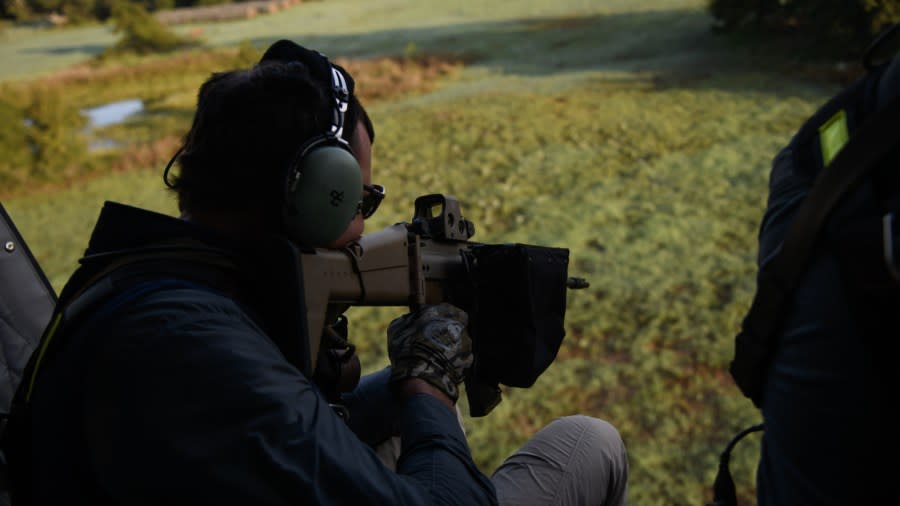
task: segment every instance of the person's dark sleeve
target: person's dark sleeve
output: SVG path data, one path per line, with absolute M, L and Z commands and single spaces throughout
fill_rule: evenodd
M 390 387 L 390 366 L 378 372 L 363 376 L 358 385 L 353 391 L 342 395 L 342 402 L 347 408 L 350 415 L 348 425 L 358 438 L 371 446 L 376 445 L 399 433 L 399 416 L 403 407 L 401 400 L 394 395 Z
M 766 211 L 761 224 L 759 236 L 759 249 L 758 262 L 760 266 L 767 264 L 779 250 L 798 206 L 802 203 L 808 194 L 813 180 L 809 175 L 797 172 L 794 161 L 795 154 L 793 146 L 787 146 L 774 159 L 769 181 L 769 193 Z
M 422 393 L 408 398 L 400 420 L 401 432 L 401 456 L 397 465 L 398 473 L 412 477 L 420 482 L 429 483 L 430 493 L 433 499 L 444 498 L 456 494 L 467 494 L 456 499 L 461 504 L 477 504 L 480 494 L 475 488 L 461 487 L 459 481 L 477 480 L 483 482 L 485 488 L 490 488 L 492 498 L 494 494 L 493 485 L 478 470 L 470 458 L 464 435 L 455 414 L 437 399 L 429 395 Z
M 397 474 L 389 470 L 331 409 L 316 387 L 286 361 L 274 344 L 228 300 L 191 289 L 144 299 L 112 326 L 110 339 L 105 339 L 91 370 L 85 408 L 86 435 L 92 449 L 90 462 L 102 488 L 115 502 L 125 504 L 259 504 L 263 505 L 334 504 L 416 505 L 421 504 L 496 504 L 493 486 L 474 466 L 454 413 L 435 399 L 416 396 L 405 402 L 401 414 L 404 451 Z

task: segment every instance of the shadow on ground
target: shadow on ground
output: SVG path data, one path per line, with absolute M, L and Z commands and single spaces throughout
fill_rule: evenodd
M 77 54 L 83 54 L 98 55 L 104 52 L 108 48 L 101 44 L 86 44 L 84 45 L 58 46 L 52 47 L 36 47 L 26 48 L 22 50 L 24 53 L 37 55 L 46 54 L 54 55 Z
M 684 9 L 575 17 L 514 20 L 498 22 L 461 24 L 417 29 L 390 30 L 349 35 L 306 36 L 301 33 L 280 33 L 250 41 L 257 47 L 264 47 L 280 38 L 287 38 L 321 50 L 332 56 L 367 57 L 424 53 L 429 54 L 448 54 L 468 61 L 470 66 L 483 66 L 505 74 L 540 76 L 574 72 L 597 71 L 646 74 L 658 88 L 717 88 L 792 94 L 791 90 L 783 88 L 785 75 L 794 75 L 805 84 L 819 83 L 832 88 L 846 73 L 826 71 L 818 72 L 798 63 L 799 57 L 766 42 L 748 40 L 714 33 L 710 16 L 704 10 Z
M 385 56 L 434 54 L 450 56 L 509 75 L 546 76 L 562 73 L 599 71 L 643 74 L 658 88 L 708 88 L 739 89 L 790 94 L 790 90 L 782 89 L 785 75 L 794 75 L 806 84 L 818 82 L 830 87 L 847 82 L 847 71 L 837 71 L 831 66 L 811 68 L 798 63 L 799 57 L 776 43 L 753 41 L 713 33 L 711 18 L 705 10 L 696 8 L 619 13 L 604 15 L 517 19 L 492 22 L 459 23 L 442 26 L 329 35 L 306 35 L 302 26 L 291 32 L 283 31 L 249 41 L 256 47 L 263 47 L 280 38 L 288 38 L 335 56 L 367 58 Z M 22 51 L 32 55 L 97 55 L 106 48 L 101 44 L 62 44 L 45 48 L 29 48 Z

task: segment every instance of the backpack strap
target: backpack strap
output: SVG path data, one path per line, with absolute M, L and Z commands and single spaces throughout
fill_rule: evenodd
M 832 211 L 847 194 L 857 187 L 866 175 L 893 149 L 900 145 L 900 93 L 885 106 L 870 116 L 834 157 L 829 166 L 820 172 L 804 202 L 799 206 L 779 252 L 771 262 L 761 269 L 757 277 L 757 289 L 749 311 L 735 340 L 735 357 L 730 366 L 730 371 L 741 390 L 757 407 L 761 407 L 766 366 L 774 350 L 775 336 L 785 317 L 790 300 L 805 271 L 826 221 Z

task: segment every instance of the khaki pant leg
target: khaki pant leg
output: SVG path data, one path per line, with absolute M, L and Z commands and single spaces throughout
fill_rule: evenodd
M 377 445 L 373 448 L 376 454 L 384 465 L 392 471 L 396 471 L 396 466 L 401 454 L 401 438 L 398 436 L 394 436 Z
M 626 504 L 628 463 L 624 444 L 616 429 L 606 421 L 580 415 L 557 419 L 539 432 L 499 467 L 492 477 L 501 506 L 596 506 L 605 505 L 618 506 Z

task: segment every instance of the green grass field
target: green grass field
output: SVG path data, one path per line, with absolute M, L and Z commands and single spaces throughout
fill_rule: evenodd
M 590 289 L 568 294 L 567 337 L 557 360 L 531 390 L 508 389 L 500 407 L 487 418 L 467 420 L 471 447 L 479 465 L 488 473 L 534 432 L 560 415 L 582 413 L 605 418 L 619 428 L 630 451 L 630 503 L 640 505 L 683 505 L 708 502 L 719 453 L 732 434 L 759 418 L 726 373 L 735 331 L 754 291 L 756 230 L 764 208 L 769 161 L 800 124 L 837 86 L 792 73 L 784 55 L 763 52 L 749 43 L 713 35 L 703 0 L 439 2 L 345 0 L 309 3 L 282 13 L 247 21 L 198 27 L 210 46 L 231 46 L 247 40 L 257 48 L 284 36 L 339 57 L 354 58 L 414 54 L 456 55 L 467 63 L 461 70 L 443 75 L 427 89 L 372 101 L 369 109 L 378 130 L 373 179 L 389 188 L 389 199 L 368 225 L 370 231 L 410 217 L 415 196 L 440 191 L 458 196 L 482 243 L 516 241 L 571 248 L 570 274 L 589 278 Z M 162 190 L 161 165 L 82 180 L 51 190 L 27 193 L 4 202 L 56 287 L 60 287 L 75 266 L 103 200 L 116 200 L 175 214 L 174 200 Z M 5 63 L 0 80 L 53 72 L 99 51 L 114 40 L 102 26 L 63 32 L 5 32 L 0 48 Z M 370 369 L 384 365 L 383 334 L 388 321 L 403 309 L 351 309 L 352 332 Z M 182 107 L 167 128 L 187 127 L 189 100 L 204 76 L 197 73 L 157 92 L 157 100 Z M 757 444 L 754 440 L 738 448 L 733 471 L 744 500 L 752 498 Z M 137 118 L 134 131 L 147 132 L 153 118 Z

